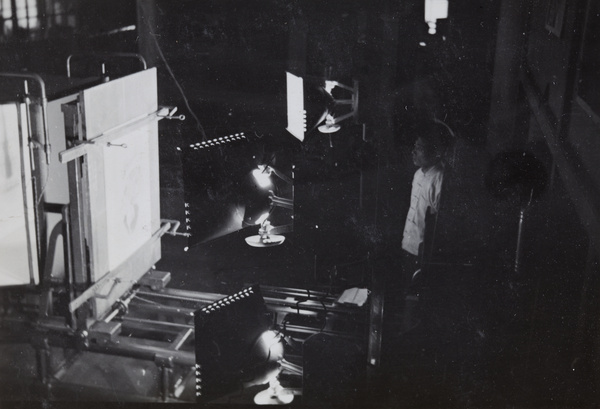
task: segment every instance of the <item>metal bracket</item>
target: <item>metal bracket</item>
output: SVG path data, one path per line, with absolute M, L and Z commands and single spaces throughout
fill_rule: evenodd
M 46 159 L 46 164 L 50 164 L 50 158 L 51 148 L 49 138 L 47 116 L 47 100 L 45 82 L 38 74 L 18 73 L 5 73 L 0 73 L 0 77 L 11 78 L 19 78 L 24 80 L 24 87 L 26 111 L 28 121 L 30 146 L 31 150 L 35 145 L 30 142 L 34 142 L 32 138 L 33 131 L 31 128 L 31 115 L 30 111 L 31 97 L 29 93 L 28 80 L 32 80 L 38 83 L 40 95 L 40 103 L 42 110 L 43 139 L 44 141 L 43 145 L 37 141 L 42 146 L 43 146 Z M 34 162 L 32 160 L 32 166 L 34 166 Z
M 111 142 L 128 132 L 132 130 L 161 119 L 168 113 L 168 108 L 159 108 L 158 110 L 152 113 L 138 117 L 105 131 L 101 134 L 89 139 L 83 143 L 59 153 L 59 159 L 61 163 L 66 163 L 87 154 L 88 150 L 91 149 L 90 145 L 100 144 L 105 143 L 109 146 L 120 146 L 118 145 L 112 145 Z
M 71 62 L 72 58 L 76 56 L 89 57 L 99 58 L 100 59 L 108 57 L 109 58 L 135 58 L 139 60 L 142 66 L 143 70 L 147 70 L 147 64 L 145 60 L 142 55 L 135 53 L 85 53 L 81 54 L 72 54 L 68 56 L 66 61 L 67 73 L 67 77 L 71 79 Z
M 161 116 L 161 118 L 170 119 L 168 120 L 174 119 L 181 120 L 181 121 L 185 120 L 185 115 L 181 115 L 175 116 L 174 115 L 178 108 L 176 107 L 169 107 L 170 110 L 168 114 L 163 116 Z
M 72 313 L 87 301 L 93 297 L 97 296 L 98 292 L 110 283 L 114 283 L 119 271 L 120 270 L 116 269 L 107 273 L 107 274 L 81 294 L 81 295 L 69 304 L 69 309 Z M 171 227 L 171 223 L 164 223 L 161 227 L 148 241 L 155 241 L 160 239 Z
M 152 270 L 144 275 L 139 281 L 139 285 L 150 287 L 153 291 L 157 291 L 165 288 L 171 279 L 171 273 L 156 270 Z
M 114 321 L 108 322 L 99 321 L 90 328 L 89 335 L 89 341 L 94 344 L 101 345 L 105 345 L 109 343 L 114 341 L 121 330 L 122 323 Z

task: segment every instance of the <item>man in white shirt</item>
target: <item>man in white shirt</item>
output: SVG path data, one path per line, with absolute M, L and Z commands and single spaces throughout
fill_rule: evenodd
M 412 153 L 413 163 L 420 168 L 415 173 L 412 184 L 410 208 L 408 212 L 404 229 L 402 244 L 402 248 L 411 255 L 418 256 L 420 247 L 423 242 L 425 226 L 425 216 L 428 208 L 431 208 L 432 213 L 436 213 L 439 209 L 441 190 L 444 174 L 444 165 L 441 159 L 441 148 L 438 147 L 434 138 L 419 137 L 416 142 Z
M 445 148 L 444 138 L 435 126 L 428 131 L 421 134 L 416 141 L 412 153 L 412 159 L 414 164 L 419 167 L 413 178 L 410 205 L 403 232 L 401 262 L 402 269 L 400 284 L 401 288 L 399 301 L 402 306 L 401 333 L 407 332 L 416 327 L 420 321 L 415 316 L 415 300 L 407 296 L 414 274 L 419 268 L 419 258 L 425 235 L 425 219 L 428 208 L 433 214 L 439 210 L 440 204 L 442 185 L 444 178 L 444 164 L 442 159 Z
M 434 214 L 439 210 L 442 186 L 444 178 L 444 164 L 442 160 L 445 145 L 441 136 L 437 132 L 425 133 L 416 140 L 412 154 L 413 163 L 420 168 L 415 173 L 412 184 L 410 207 L 407 216 L 404 229 L 402 243 L 402 261 L 403 277 L 402 281 L 403 293 L 406 294 L 414 274 L 419 267 L 419 256 L 424 239 L 426 214 L 428 209 Z

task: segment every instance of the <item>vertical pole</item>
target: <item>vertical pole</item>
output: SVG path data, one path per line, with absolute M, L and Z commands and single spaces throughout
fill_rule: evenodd
M 50 390 L 49 374 L 51 370 L 50 349 L 47 338 L 41 338 L 43 339 L 34 340 L 33 345 L 36 351 L 36 356 L 38 375 L 38 381 L 42 384 L 43 390 L 47 399 L 49 394 Z
M 526 209 L 523 206 L 520 210 L 519 223 L 518 228 L 517 241 L 515 258 L 514 269 L 515 274 L 519 274 L 520 270 L 522 254 L 522 237 L 525 212 Z
M 156 4 L 155 0 L 137 0 L 137 26 L 139 41 L 138 51 L 145 59 L 149 67 L 155 67 L 159 59 L 159 56 L 153 39 L 154 31 L 157 30 L 158 24 L 158 20 L 156 14 Z
M 502 0 L 500 6 L 500 14 L 498 24 L 495 56 L 494 60 L 493 79 L 489 120 L 488 147 L 491 152 L 500 152 L 513 146 L 515 142 L 512 137 L 515 133 L 518 105 L 519 77 L 514 73 L 519 72 L 522 63 L 527 37 L 523 35 L 527 22 L 527 2 L 520 0 Z
M 17 7 L 17 0 L 12 0 L 10 1 L 11 5 L 11 19 L 13 26 L 12 31 L 13 29 L 13 33 L 18 30 L 18 26 L 17 11 L 16 13 Z
M 65 283 L 69 296 L 69 303 L 75 299 L 75 285 L 73 267 L 73 256 L 72 252 L 70 216 L 69 205 L 64 205 L 62 208 L 62 214 L 63 222 L 62 220 L 63 232 L 63 248 L 65 264 Z M 76 330 L 76 317 L 74 312 L 71 312 L 67 318 L 69 326 Z
M 534 189 L 532 188 L 530 192 L 529 198 L 527 204 L 523 205 L 520 210 L 518 231 L 517 240 L 517 245 L 516 249 L 514 270 L 515 274 L 519 274 L 520 270 L 522 255 L 522 242 L 523 226 L 526 212 L 530 207 L 533 201 Z
M 156 355 L 155 362 L 158 367 L 160 374 L 160 397 L 163 402 L 167 401 L 170 395 L 170 385 L 171 377 L 173 370 L 173 360 L 172 356 L 168 356 Z

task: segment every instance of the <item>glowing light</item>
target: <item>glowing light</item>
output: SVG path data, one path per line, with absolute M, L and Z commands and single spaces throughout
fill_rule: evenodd
M 432 35 L 436 33 L 437 27 L 437 19 L 444 19 L 448 17 L 448 0 L 425 0 L 425 21 L 428 25 L 429 28 L 428 33 Z
M 264 189 L 268 188 L 273 185 L 270 176 L 270 172 L 266 171 L 265 170 L 264 165 L 261 169 L 260 165 L 259 168 L 252 171 L 252 174 L 256 181 L 259 187 Z
M 335 88 L 338 83 L 335 81 L 331 81 L 327 80 L 326 82 L 325 80 L 325 88 L 324 88 L 327 93 L 331 94 L 331 93 L 334 87 Z
M 281 387 L 279 382 L 276 378 L 269 381 L 269 386 L 266 390 L 262 391 L 255 395 L 254 400 L 255 404 L 260 405 L 286 405 L 291 403 L 294 399 L 294 395 L 290 392 Z
M 109 35 L 120 33 L 120 32 L 135 31 L 136 29 L 136 25 L 128 25 L 130 26 L 126 26 L 115 29 L 107 32 L 106 34 L 111 34 Z
M 260 225 L 265 221 L 266 221 L 269 216 L 269 213 L 264 213 L 259 217 L 255 223 L 255 224 Z
M 261 336 L 261 340 L 267 347 L 267 351 L 270 350 L 272 355 L 278 357 L 283 355 L 283 346 L 280 341 L 280 337 L 279 334 L 271 330 L 269 330 L 264 332 Z M 273 350 L 276 345 L 278 347 Z
M 340 129 L 341 129 L 340 125 L 336 124 L 336 120 L 335 119 L 331 114 L 327 114 L 325 121 L 325 124 L 318 127 L 318 130 L 323 133 L 332 133 L 336 132 Z

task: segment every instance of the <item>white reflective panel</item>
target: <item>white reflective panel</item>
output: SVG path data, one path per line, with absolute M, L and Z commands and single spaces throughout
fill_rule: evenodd
M 304 106 L 304 98 L 303 79 L 288 72 L 286 73 L 287 89 L 287 115 L 288 123 L 287 130 L 294 136 L 302 142 L 304 139 L 304 113 L 305 115 Z
M 18 108 L 16 104 L 0 105 L 0 286 L 7 286 L 37 283 L 38 279 L 34 216 L 30 166 L 25 138 L 20 135 Z

